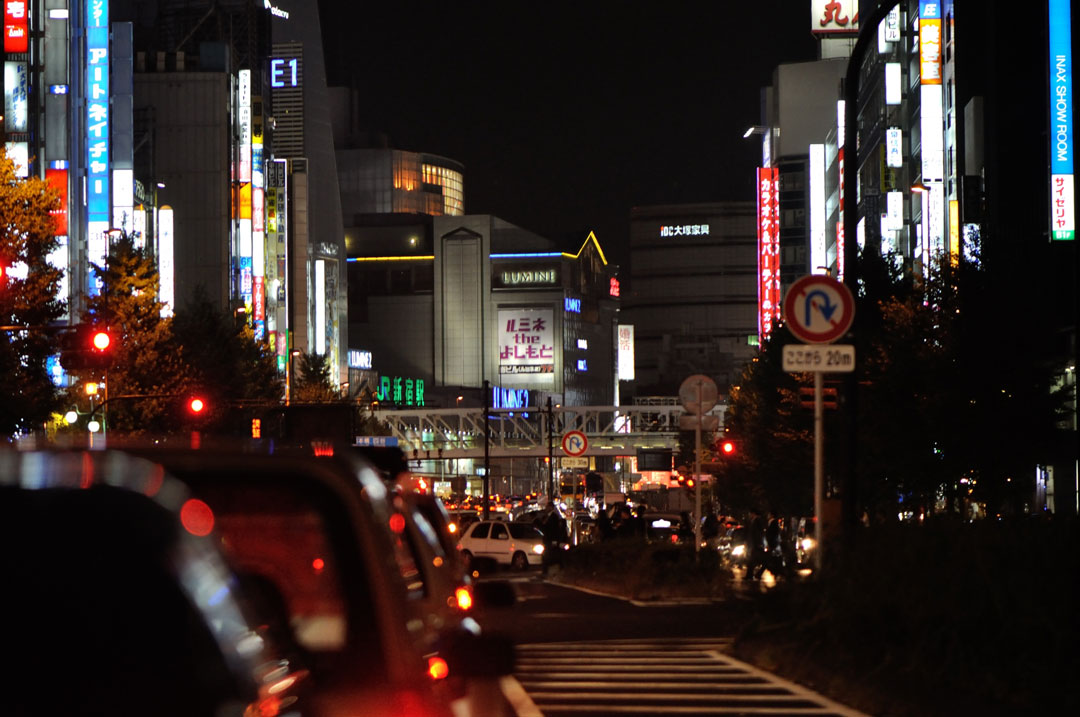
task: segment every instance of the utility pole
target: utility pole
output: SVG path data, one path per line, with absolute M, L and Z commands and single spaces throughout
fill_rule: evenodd
M 489 382 L 485 379 L 483 382 L 483 389 L 484 397 L 483 401 L 484 413 L 484 474 L 482 483 L 483 487 L 483 506 L 482 517 L 485 521 L 489 520 L 490 508 L 490 501 L 489 497 L 490 489 L 490 466 L 489 443 L 490 437 Z
M 553 446 L 553 423 L 554 425 L 552 398 L 548 395 L 547 402 L 548 424 L 548 448 L 549 452 L 548 459 L 549 465 L 548 488 L 548 496 L 550 504 L 554 504 L 555 499 L 554 488 L 554 469 Z

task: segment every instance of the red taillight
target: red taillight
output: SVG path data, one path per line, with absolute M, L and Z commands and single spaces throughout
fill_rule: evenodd
M 180 519 L 183 526 L 188 532 L 196 536 L 202 537 L 207 535 L 212 531 L 214 523 L 214 516 L 210 507 L 201 500 L 190 498 L 181 506 Z
M 449 674 L 449 669 L 448 665 L 444 659 L 438 656 L 433 656 L 428 658 L 428 675 L 434 680 L 441 680 L 446 678 Z
M 401 514 L 396 513 L 390 517 L 389 526 L 392 531 L 399 534 L 403 532 L 405 528 L 405 519 Z

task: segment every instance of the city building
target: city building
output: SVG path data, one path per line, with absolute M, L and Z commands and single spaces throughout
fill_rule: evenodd
M 70 302 L 69 320 L 77 320 L 89 297 L 102 290 L 89 267 L 106 261 L 110 240 L 125 232 L 152 252 L 161 273 L 161 299 L 172 312 L 199 293 L 224 310 L 245 315 L 259 338 L 275 346 L 283 373 L 293 348 L 328 354 L 336 380 L 345 381 L 347 337 L 344 240 L 329 122 L 317 6 L 296 0 L 159 0 L 153 3 L 122 0 L 13 0 L 5 3 L 4 141 L 21 174 L 43 177 L 61 194 L 62 206 L 57 213 L 60 247 L 49 260 L 66 272 L 61 296 Z M 57 383 L 66 380 L 58 365 L 52 371 Z
M 805 238 L 806 272 L 828 272 L 843 280 L 856 250 L 885 256 L 915 284 L 961 261 L 983 266 L 996 290 L 1008 295 L 1018 286 L 1040 286 L 1039 295 L 1020 294 L 1045 329 L 1039 338 L 1055 348 L 1061 385 L 1075 385 L 1076 342 L 1075 217 L 1072 158 L 1071 0 L 1040 2 L 1023 15 L 1024 31 L 1019 31 L 1016 5 L 995 0 L 906 0 L 855 4 L 813 0 L 810 30 L 822 40 L 819 64 L 842 58 L 845 68 L 796 87 L 791 106 L 785 110 L 784 66 L 778 69 L 763 110 L 763 125 L 748 132 L 763 136 L 763 163 L 759 169 L 761 316 L 772 310 L 797 264 L 788 264 L 787 247 L 797 252 L 801 236 Z M 1038 506 L 1076 510 L 1076 447 L 1072 444 L 1035 468 Z M 859 18 L 875 20 L 866 51 L 854 54 Z M 845 226 L 845 209 L 855 210 L 854 236 Z M 830 102 L 835 102 L 834 121 L 822 127 Z M 857 87 L 846 84 L 851 62 Z M 1075 437 L 1075 401 L 1070 425 Z
M 756 216 L 753 201 L 634 207 L 630 219 L 630 275 L 627 289 L 623 293 L 619 324 L 631 328 L 634 354 L 633 381 L 623 386 L 621 400 L 660 396 L 676 396 L 682 380 L 695 373 L 713 377 L 723 394 L 739 377 L 743 367 L 758 351 L 757 300 Z
M 567 406 L 614 405 L 616 396 L 616 332 L 619 301 L 616 267 L 609 264 L 596 237 L 591 233 L 574 252 L 564 251 L 548 240 L 490 215 L 416 216 L 389 214 L 381 222 L 353 228 L 349 242 L 350 356 L 355 360 L 349 387 L 352 394 L 378 401 L 381 408 L 474 408 L 485 403 L 494 407 L 536 407 L 551 402 Z M 534 459 L 504 460 L 492 468 L 494 476 L 516 475 L 537 490 L 546 470 Z M 450 470 L 461 477 L 454 490 L 466 489 L 466 477 L 479 475 L 471 461 L 458 461 Z M 417 470 L 434 475 L 445 475 L 446 466 L 423 460 Z

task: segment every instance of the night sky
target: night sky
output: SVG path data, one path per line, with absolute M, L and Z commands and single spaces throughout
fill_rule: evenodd
M 637 205 L 753 199 L 753 169 L 760 160 L 760 141 L 741 138 L 746 127 L 760 123 L 760 88 L 769 84 L 776 64 L 816 59 L 816 42 L 810 33 L 809 2 L 786 0 L 612 3 L 441 2 L 356 3 L 351 0 L 320 0 L 330 83 L 355 85 L 360 89 L 362 130 L 388 134 L 393 148 L 445 156 L 464 163 L 466 212 L 489 213 L 554 240 L 572 251 L 591 229 L 614 261 L 626 265 L 630 208 Z

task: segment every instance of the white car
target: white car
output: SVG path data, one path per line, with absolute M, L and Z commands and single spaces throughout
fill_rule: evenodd
M 530 524 L 488 520 L 470 524 L 459 541 L 458 547 L 466 564 L 471 565 L 474 560 L 487 559 L 501 565 L 508 565 L 517 570 L 524 570 L 531 566 L 538 566 L 542 564 L 544 549 L 544 535 Z

